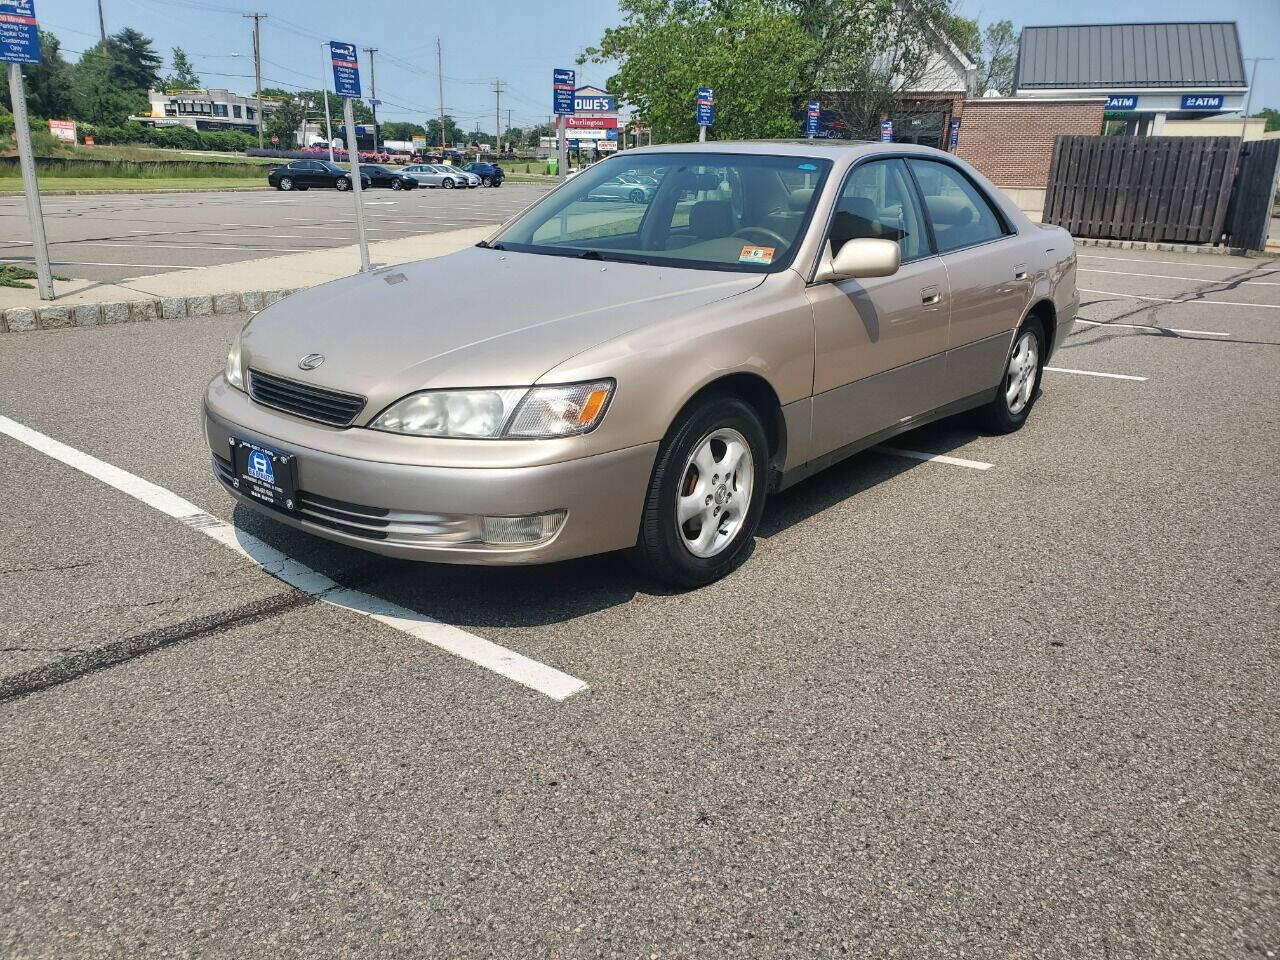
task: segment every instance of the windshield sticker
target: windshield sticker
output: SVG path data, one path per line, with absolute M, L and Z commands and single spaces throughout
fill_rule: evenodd
M 759 246 L 748 244 L 742 247 L 739 257 L 739 262 L 761 265 L 771 264 L 775 251 L 775 247 Z
M 817 169 L 816 164 L 808 163 L 803 163 L 798 166 L 798 169 L 805 171 L 816 171 Z

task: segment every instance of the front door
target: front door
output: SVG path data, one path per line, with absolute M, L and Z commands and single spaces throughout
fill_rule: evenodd
M 850 172 L 842 188 L 827 236 L 832 255 L 848 240 L 865 236 L 897 240 L 903 262 L 897 273 L 888 277 L 844 280 L 810 285 L 806 292 L 815 316 L 815 364 L 812 448 L 815 457 L 833 451 L 942 405 L 950 302 L 946 268 L 931 249 L 924 218 L 904 162 L 898 158 L 861 163 Z

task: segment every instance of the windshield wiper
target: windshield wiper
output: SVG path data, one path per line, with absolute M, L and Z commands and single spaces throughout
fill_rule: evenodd
M 482 240 L 476 244 L 477 247 L 502 251 L 507 250 L 501 242 L 491 243 Z
M 597 250 L 588 250 L 573 256 L 579 259 L 584 259 L 625 263 L 630 263 L 642 265 L 650 265 L 644 259 L 621 255 L 615 255 L 606 257 Z

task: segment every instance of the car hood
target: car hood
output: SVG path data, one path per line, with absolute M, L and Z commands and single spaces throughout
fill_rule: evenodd
M 403 395 L 423 389 L 490 386 L 521 386 L 536 383 L 547 371 L 586 349 L 639 328 L 750 290 L 762 283 L 761 275 L 640 265 L 470 248 L 450 255 L 354 276 L 298 292 L 264 310 L 247 326 L 241 343 L 245 366 L 323 387 L 368 397 L 362 421 Z M 315 352 L 324 356 L 323 365 L 307 373 L 298 368 L 300 359 Z

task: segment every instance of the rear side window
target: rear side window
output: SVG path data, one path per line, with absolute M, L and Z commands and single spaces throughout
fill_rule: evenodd
M 927 212 L 932 223 L 939 253 L 943 253 L 997 239 L 1006 233 L 1002 222 L 989 201 L 962 173 L 949 165 L 934 161 L 912 158 L 907 161 L 920 186 Z

